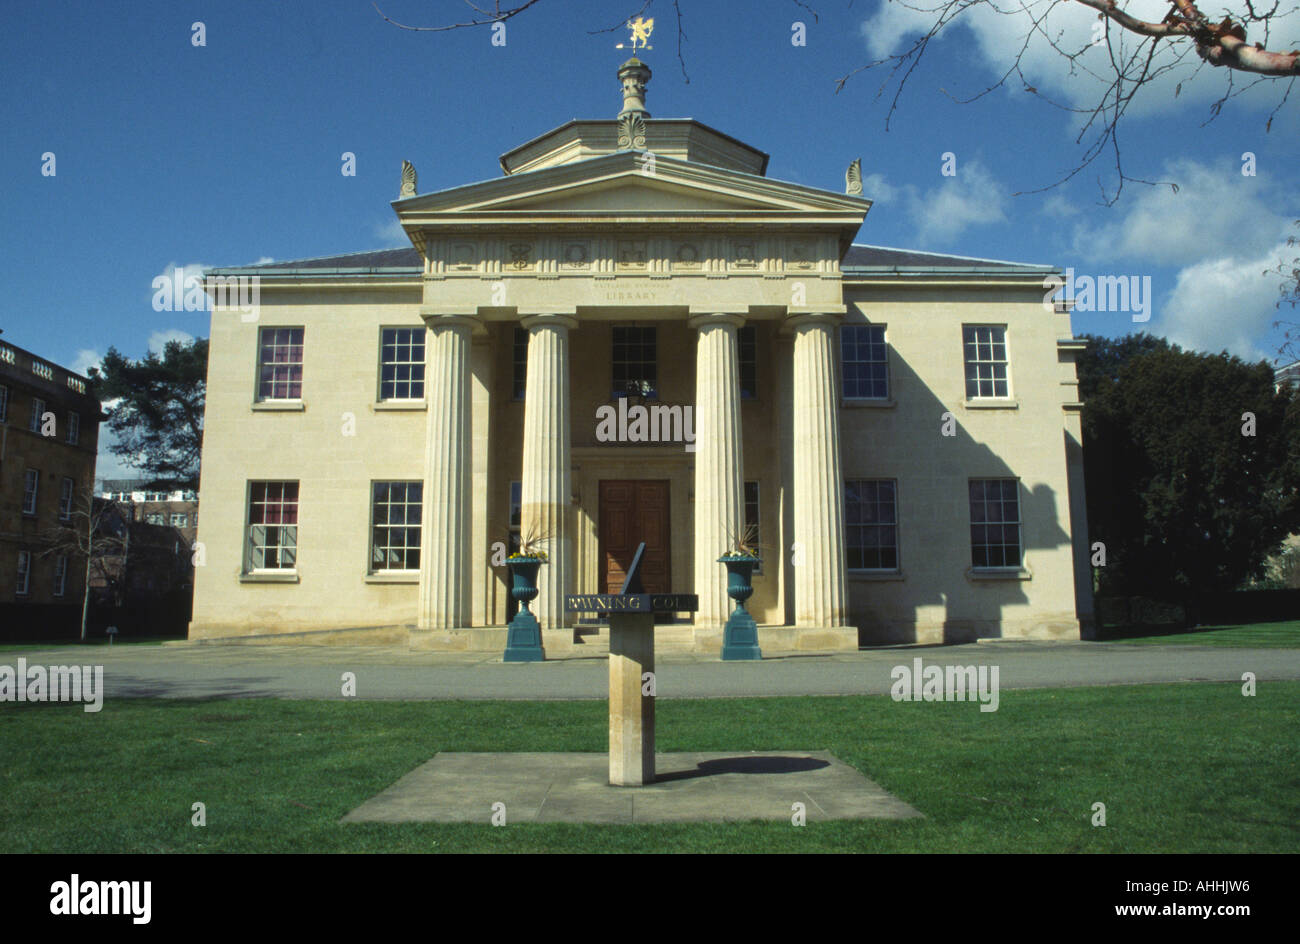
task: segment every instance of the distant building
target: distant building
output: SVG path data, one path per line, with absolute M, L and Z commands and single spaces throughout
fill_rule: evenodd
M 1300 387 L 1300 361 L 1296 361 L 1274 369 L 1275 390 L 1280 390 L 1283 386 Z
M 99 401 L 89 393 L 87 379 L 15 346 L 0 341 L 0 626 L 15 634 L 30 628 L 54 629 L 49 608 L 59 608 L 52 620 L 80 620 L 80 606 L 84 589 L 84 562 L 50 552 L 49 533 L 74 521 L 74 511 L 87 500 L 93 484 L 101 410 Z
M 179 527 L 144 519 L 140 509 L 146 505 L 177 504 L 162 501 L 133 504 L 105 496 L 96 499 L 97 504 L 113 503 L 100 520 L 101 534 L 119 541 L 122 553 L 98 558 L 92 568 L 90 579 L 93 602 L 102 607 L 135 608 L 177 593 L 188 597 L 192 589 L 192 540 L 185 537 Z M 161 512 L 149 512 L 155 520 Z
M 147 524 L 175 528 L 187 545 L 192 545 L 196 538 L 198 514 L 198 492 L 188 489 L 163 490 L 148 487 L 149 479 L 103 479 L 96 484 L 95 493 L 99 498 L 116 501 L 130 509 L 130 520 Z

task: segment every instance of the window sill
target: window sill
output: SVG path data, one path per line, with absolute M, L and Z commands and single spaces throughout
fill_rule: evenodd
M 300 400 L 272 400 L 254 401 L 251 405 L 252 411 L 281 412 L 300 412 L 305 410 L 305 402 Z
M 379 412 L 427 411 L 427 402 L 423 400 L 412 400 L 408 401 L 396 400 L 378 401 L 371 404 L 372 411 Z
M 882 399 L 864 398 L 842 398 L 840 404 L 842 409 L 858 409 L 862 408 L 875 409 L 894 409 L 897 405 L 897 401 L 893 398 Z
M 265 571 L 241 574 L 239 578 L 241 583 L 300 583 L 300 576 L 297 570 L 288 571 Z
M 1010 398 L 980 398 L 973 400 L 968 399 L 963 402 L 964 409 L 974 409 L 1013 410 L 1019 408 L 1018 400 Z
M 890 571 L 848 570 L 847 575 L 850 582 L 866 582 L 899 581 L 905 580 L 905 574 L 900 570 Z
M 365 576 L 365 582 L 372 584 L 419 584 L 419 571 L 407 571 L 405 572 L 386 572 L 370 573 Z
M 1032 580 L 1032 572 L 1024 567 L 986 568 L 972 568 L 967 569 L 965 574 L 968 580 L 973 581 Z

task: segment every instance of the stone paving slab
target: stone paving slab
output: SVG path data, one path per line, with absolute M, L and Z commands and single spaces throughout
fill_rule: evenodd
M 491 822 L 493 803 L 505 803 L 506 822 L 561 822 L 614 824 L 764 820 L 791 821 L 794 802 L 805 804 L 807 821 L 919 818 L 922 814 L 825 750 L 744 753 L 662 753 L 656 755 L 657 782 L 641 787 L 609 786 L 607 753 L 440 753 L 343 817 L 342 822 Z

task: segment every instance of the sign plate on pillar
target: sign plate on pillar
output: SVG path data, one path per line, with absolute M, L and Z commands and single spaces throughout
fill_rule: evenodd
M 698 610 L 698 594 L 570 594 L 565 597 L 566 612 L 586 612 L 590 611 L 616 613 L 622 612 L 657 613 L 694 612 Z
M 655 781 L 654 757 L 655 729 L 654 696 L 646 694 L 643 685 L 646 674 L 654 672 L 654 613 L 693 612 L 698 611 L 698 596 L 693 594 L 643 594 L 639 574 L 645 543 L 640 543 L 619 594 L 568 594 L 565 599 L 566 612 L 607 612 L 610 626 L 609 675 L 609 761 L 610 783 L 619 786 L 640 786 Z

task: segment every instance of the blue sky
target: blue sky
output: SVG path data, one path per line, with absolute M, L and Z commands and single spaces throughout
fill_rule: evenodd
M 171 2 L 5 4 L 0 17 L 0 78 L 4 84 L 1 213 L 9 304 L 0 321 L 4 339 L 75 370 L 94 364 L 110 345 L 136 358 L 169 337 L 207 336 L 205 312 L 154 312 L 152 279 L 175 266 L 234 265 L 405 245 L 392 210 L 403 158 L 415 163 L 422 193 L 499 176 L 499 154 L 572 118 L 613 118 L 622 104 L 615 75 L 626 33 L 589 34 L 634 13 L 640 3 L 546 0 L 506 24 L 506 45 L 494 46 L 487 28 L 437 33 L 403 31 L 383 21 L 369 1 Z M 1140 93 L 1122 130 L 1125 167 L 1134 176 L 1177 181 L 1180 191 L 1129 184 L 1116 207 L 1100 207 L 1097 177 L 1114 186 L 1109 160 L 1044 194 L 1012 195 L 1052 183 L 1077 162 L 1077 119 L 1030 94 L 1002 89 L 965 106 L 951 100 L 979 92 L 1006 68 L 1023 32 L 1017 20 L 978 10 L 935 45 L 911 78 L 889 130 L 884 129 L 890 94 L 874 98 L 884 75 L 862 73 L 836 95 L 834 80 L 877 55 L 901 50 L 914 34 L 920 15 L 882 0 L 808 0 L 819 19 L 789 0 L 683 0 L 687 83 L 676 59 L 671 3 L 655 0 L 648 107 L 655 117 L 694 117 L 770 153 L 769 177 L 842 192 L 846 164 L 861 157 L 867 197 L 876 200 L 857 242 L 1072 267 L 1077 274 L 1151 277 L 1151 321 L 1136 326 L 1128 313 L 1075 313 L 1074 331 L 1117 336 L 1142 327 L 1192 348 L 1271 358 L 1278 350 L 1277 277 L 1261 273 L 1280 259 L 1300 209 L 1300 89 L 1264 128 L 1284 88 L 1268 82 L 1235 99 L 1208 126 L 1209 106 L 1224 88 L 1224 71 L 1188 64 Z M 1025 75 L 1043 93 L 1072 104 L 1091 103 L 1098 87 L 1038 41 L 1024 60 Z M 404 23 L 440 26 L 471 13 L 457 0 L 381 0 L 383 12 Z M 1094 17 L 1076 3 L 1054 7 L 1052 28 L 1069 46 L 1087 46 Z M 1300 45 L 1298 15 L 1268 45 L 1281 51 Z M 1166 6 L 1155 0 L 1131 0 L 1129 10 L 1159 20 Z M 356 154 L 356 176 L 341 174 L 343 151 Z M 807 46 L 790 43 L 796 20 L 806 24 Z M 944 152 L 956 157 L 956 176 L 941 175 Z M 192 45 L 194 22 L 204 23 L 206 46 Z M 1242 175 L 1243 152 L 1255 155 L 1255 176 Z M 45 153 L 55 154 L 55 176 L 41 175 Z M 1089 48 L 1085 64 L 1106 52 Z

